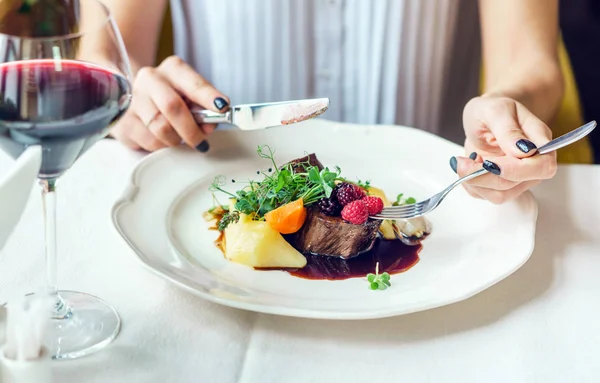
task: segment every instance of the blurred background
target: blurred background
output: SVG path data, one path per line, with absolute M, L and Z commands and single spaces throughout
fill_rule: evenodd
M 600 87 L 600 72 L 596 69 L 600 58 L 600 0 L 560 0 L 560 20 L 562 39 L 559 43 L 562 67 L 566 83 L 566 91 L 560 110 L 552 127 L 555 132 L 559 135 L 581 125 L 586 121 L 600 119 L 600 104 L 595 95 L 594 91 Z M 589 158 L 588 151 L 592 151 L 595 164 L 600 162 L 600 129 L 596 129 L 585 142 L 578 143 L 566 150 L 559 151 L 559 161 L 563 163 L 575 163 L 582 162 L 581 158 Z M 173 39 L 170 10 L 165 15 L 157 59 L 158 63 L 173 53 Z
M 600 118 L 600 103 L 595 93 L 600 87 L 600 73 L 598 69 L 598 60 L 600 56 L 600 0 L 560 0 L 560 22 L 563 39 L 570 60 L 580 102 L 579 112 L 586 121 Z M 591 134 L 590 140 L 595 154 L 595 163 L 600 163 L 600 131 L 596 130 Z

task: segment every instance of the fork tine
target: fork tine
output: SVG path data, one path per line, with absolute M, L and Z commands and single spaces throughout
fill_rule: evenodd
M 411 210 L 418 208 L 417 205 L 420 205 L 420 202 L 419 204 L 415 204 L 402 206 L 384 207 L 383 211 L 388 212 L 399 212 Z
M 383 211 L 380 213 L 376 215 L 384 217 L 387 216 L 393 216 L 410 214 L 414 212 L 418 211 L 418 209 L 408 209 L 406 210 L 401 211 L 397 211 L 389 212 Z
M 414 212 L 410 214 L 397 214 L 390 216 L 380 216 L 382 215 L 371 216 L 370 218 L 374 219 L 383 220 L 391 220 L 408 219 L 418 215 Z
M 385 215 L 379 214 L 375 216 L 371 217 L 377 219 L 389 220 L 406 219 L 418 216 L 423 214 L 423 210 L 414 210 L 412 211 L 408 211 L 400 213 L 386 214 Z
M 426 200 L 421 202 L 414 204 L 401 206 L 387 207 L 380 213 L 372 217 L 376 219 L 400 219 L 411 218 L 415 216 L 422 215 Z
M 402 213 L 408 211 L 417 210 L 422 208 L 424 204 L 423 202 L 413 204 L 409 205 L 386 207 L 385 207 L 383 211 L 382 212 L 393 214 L 391 213 Z
M 383 211 L 375 216 L 377 216 L 377 217 L 393 219 L 393 218 L 398 217 L 404 218 L 405 217 L 409 217 L 421 211 L 421 209 L 416 209 L 412 208 L 414 209 L 407 209 L 399 212 L 393 211 L 395 212 L 387 212 Z
M 414 209 L 419 205 L 420 205 L 424 204 L 422 202 L 418 202 L 409 205 L 393 206 L 387 206 L 382 209 L 385 211 L 400 211 Z

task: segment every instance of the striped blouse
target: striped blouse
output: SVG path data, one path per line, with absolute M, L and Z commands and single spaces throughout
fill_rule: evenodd
M 464 138 L 461 119 L 463 105 L 478 91 L 480 55 L 480 40 L 476 0 L 189 0 L 171 0 L 176 53 L 190 64 L 236 104 L 329 96 L 332 103 L 324 118 L 345 122 L 365 124 L 394 124 L 417 127 L 461 143 Z

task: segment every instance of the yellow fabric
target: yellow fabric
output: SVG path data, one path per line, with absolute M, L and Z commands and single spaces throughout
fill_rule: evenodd
M 554 138 L 562 135 L 584 123 L 582 115 L 582 111 L 577 87 L 568 54 L 561 38 L 559 49 L 559 56 L 562 70 L 565 81 L 565 93 L 558 113 L 552 127 Z M 559 163 L 593 163 L 593 151 L 590 143 L 587 137 L 586 138 L 557 151 Z
M 562 70 L 565 80 L 565 93 L 554 123 L 552 124 L 553 136 L 557 137 L 583 124 L 583 121 L 579 97 L 568 54 L 561 39 L 559 46 L 559 56 Z M 558 151 L 558 161 L 561 163 L 593 163 L 593 154 L 591 146 L 587 138 Z M 173 36 L 171 22 L 170 8 L 168 7 L 164 20 L 157 53 L 157 64 L 165 58 L 173 54 Z M 481 87 L 483 87 L 483 81 L 481 81 Z M 483 66 L 482 68 L 482 79 L 483 77 Z
M 170 5 L 167 5 L 167 9 L 165 13 L 157 51 L 156 63 L 160 63 L 166 58 L 172 55 L 174 51 L 173 42 L 173 36 L 171 20 Z
M 582 111 L 578 92 L 568 53 L 561 38 L 559 42 L 559 59 L 565 83 L 565 89 L 564 96 L 555 119 L 551 125 L 553 133 L 553 137 L 558 137 L 584 124 L 583 123 Z M 586 138 L 559 150 L 557 154 L 558 163 L 582 163 L 586 164 L 593 163 L 593 153 L 591 145 L 587 137 Z M 483 93 L 484 81 L 484 69 L 482 64 L 480 88 Z

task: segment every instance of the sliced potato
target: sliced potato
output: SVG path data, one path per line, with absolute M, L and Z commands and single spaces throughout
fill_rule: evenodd
M 307 262 L 306 258 L 285 240 L 279 232 L 275 231 L 266 221 L 254 221 L 242 213 L 238 222 L 230 225 L 225 229 L 225 256 L 232 261 L 238 263 L 253 267 L 266 268 L 301 268 L 305 266 Z
M 383 222 L 382 223 L 379 229 L 379 230 L 384 238 L 387 240 L 395 240 L 396 236 L 393 227 L 393 221 L 387 221 L 387 220 Z

